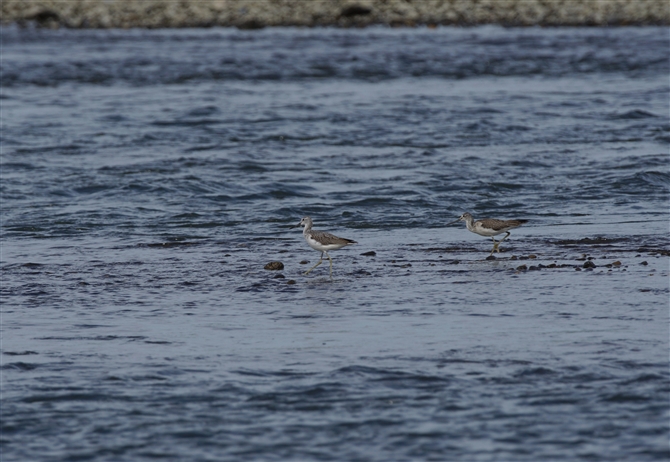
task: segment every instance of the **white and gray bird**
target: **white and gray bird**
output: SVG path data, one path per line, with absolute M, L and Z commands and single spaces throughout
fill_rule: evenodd
M 458 219 L 448 224 L 449 225 L 461 221 L 465 221 L 467 229 L 474 233 L 482 236 L 491 237 L 494 245 L 490 255 L 492 255 L 495 250 L 500 254 L 499 245 L 511 234 L 509 230 L 516 228 L 528 222 L 528 220 L 503 220 L 488 218 L 475 221 L 471 214 L 466 212 L 461 215 Z M 495 240 L 494 236 L 498 235 L 503 233 L 507 233 L 505 237 L 499 241 Z
M 304 273 L 306 275 L 322 263 L 324 252 L 330 262 L 330 277 L 332 281 L 332 259 L 328 253 L 331 250 L 336 250 L 349 245 L 355 244 L 358 242 L 348 239 L 339 237 L 326 232 L 312 230 L 313 222 L 310 217 L 304 217 L 298 225 L 292 226 L 293 228 L 303 226 L 303 235 L 308 245 L 313 249 L 321 252 L 321 258 L 315 265 Z

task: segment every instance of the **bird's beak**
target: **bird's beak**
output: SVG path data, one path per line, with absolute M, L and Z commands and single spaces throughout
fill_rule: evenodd
M 447 224 L 448 225 L 450 225 L 456 223 L 460 221 L 460 218 L 456 220 Z

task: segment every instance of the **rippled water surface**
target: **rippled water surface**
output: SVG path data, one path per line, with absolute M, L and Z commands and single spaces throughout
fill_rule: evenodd
M 2 30 L 2 381 L 2 460 L 248 460 L 659 461 L 668 459 L 669 413 L 669 150 L 668 31 L 663 28 L 575 29 L 507 29 L 488 27 L 467 29 L 66 31 Z M 359 242 L 333 253 L 333 282 L 325 264 L 303 275 L 319 258 L 293 226 L 309 214 L 318 228 Z M 490 260 L 491 240 L 468 232 L 463 224 L 446 225 L 467 210 L 477 217 L 526 219 Z M 282 261 L 284 270 L 264 270 L 270 261 Z

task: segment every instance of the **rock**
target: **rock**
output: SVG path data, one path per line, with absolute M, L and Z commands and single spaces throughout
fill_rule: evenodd
M 525 271 L 529 268 L 525 265 L 521 265 L 516 268 L 517 271 Z
M 291 279 L 292 280 L 288 280 L 287 283 L 287 284 L 291 285 L 296 284 L 296 281 Z
M 648 262 L 646 261 L 644 261 L 639 264 L 646 266 L 648 265 Z
M 583 264 L 583 268 L 596 268 L 596 266 L 590 259 Z
M 278 270 L 283 270 L 285 265 L 281 262 L 277 261 L 272 261 L 274 262 L 270 262 L 264 266 L 265 271 L 266 270 L 273 270 L 271 271 Z
M 277 279 L 284 279 L 285 277 L 284 275 L 280 273 L 280 274 L 275 275 L 274 278 Z
M 375 256 L 376 254 L 376 252 L 374 251 L 370 251 L 360 254 L 362 256 Z
M 241 30 L 255 30 L 262 29 L 265 27 L 265 23 L 264 23 L 257 19 L 248 19 L 250 20 L 243 21 L 237 24 L 236 25 L 237 28 Z
M 489 256 L 485 258 L 487 259 L 486 260 L 492 261 L 490 260 L 496 260 L 496 257 L 492 255 Z
M 364 16 L 369 15 L 373 10 L 369 7 L 365 6 L 356 4 L 352 4 L 342 9 L 340 16 L 343 17 Z
M 620 261 L 616 261 L 611 264 L 614 266 L 621 266 L 622 263 Z
M 307 260 L 303 260 L 298 264 L 304 265 L 309 263 L 309 261 Z

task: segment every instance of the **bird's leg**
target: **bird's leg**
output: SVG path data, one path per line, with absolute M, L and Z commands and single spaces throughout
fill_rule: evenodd
M 500 243 L 502 243 L 506 238 L 510 236 L 511 233 L 508 230 L 505 237 L 499 241 L 495 247 L 496 251 L 497 250 L 499 254 L 500 252 L 500 251 L 498 247 Z
M 311 271 L 322 263 L 323 256 L 323 252 L 322 251 L 320 260 L 311 268 L 304 273 L 306 275 L 310 273 Z
M 328 258 L 330 262 L 330 275 L 331 281 L 333 280 L 332 275 L 332 259 L 326 251 L 325 253 Z
M 493 245 L 493 247 L 489 256 L 490 256 L 498 249 L 498 245 L 500 243 L 496 241 L 494 237 L 492 237 Z
M 506 233 L 506 236 L 497 243 L 500 243 L 509 237 L 511 233 L 508 230 Z

